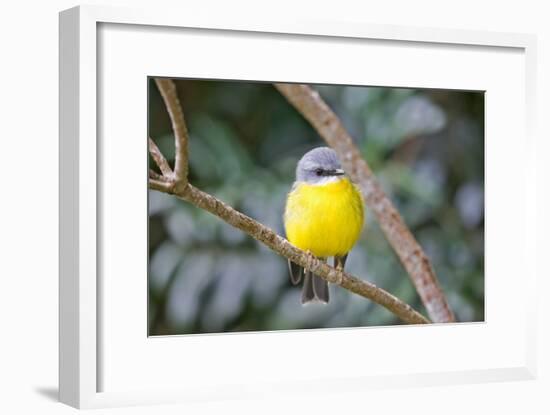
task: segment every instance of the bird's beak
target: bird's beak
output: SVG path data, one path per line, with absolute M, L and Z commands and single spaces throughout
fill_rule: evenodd
M 344 175 L 345 173 L 343 169 L 335 169 L 333 172 L 333 174 L 338 176 L 340 175 Z

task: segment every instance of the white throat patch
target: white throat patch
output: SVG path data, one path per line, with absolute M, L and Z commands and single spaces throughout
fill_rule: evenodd
M 346 178 L 346 176 L 323 176 L 325 177 L 320 177 L 319 180 L 314 183 L 309 183 L 307 184 L 314 185 L 324 185 L 332 183 L 335 183 Z

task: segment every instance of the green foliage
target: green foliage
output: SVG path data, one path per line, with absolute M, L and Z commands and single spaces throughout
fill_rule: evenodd
M 484 182 L 483 93 L 367 87 L 315 86 L 340 117 L 416 237 L 429 255 L 453 309 L 460 321 L 478 321 L 484 319 L 484 217 L 483 212 Z M 391 313 L 365 299 L 332 286 L 332 299 L 328 306 L 300 306 L 300 289 L 289 284 L 285 260 L 252 239 L 207 213 L 159 192 L 150 191 L 149 264 L 150 334 L 167 334 L 400 324 Z M 190 181 L 284 235 L 282 216 L 286 195 L 293 182 L 296 162 L 309 149 L 324 144 L 313 130 L 270 84 L 254 83 L 179 80 L 177 86 L 190 132 Z M 359 242 L 350 255 L 347 268 L 352 274 L 376 283 L 422 311 L 422 306 L 410 281 L 373 217 L 367 213 L 366 225 Z M 170 160 L 174 157 L 173 138 L 168 117 L 154 83 L 150 82 L 149 133 Z

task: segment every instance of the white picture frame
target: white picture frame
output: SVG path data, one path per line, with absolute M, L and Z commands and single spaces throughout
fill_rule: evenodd
M 536 40 L 532 35 L 393 26 L 317 20 L 312 16 L 299 16 L 286 22 L 254 19 L 250 20 L 245 16 L 203 16 L 189 10 L 184 14 L 158 9 L 140 10 L 90 6 L 81 6 L 60 13 L 60 401 L 76 407 L 85 408 L 172 402 L 189 402 L 253 396 L 292 395 L 298 384 L 302 393 L 357 390 L 383 384 L 389 387 L 399 385 L 482 382 L 510 379 L 531 379 L 536 373 L 534 342 L 535 300 L 529 288 L 535 286 L 534 261 L 528 261 L 530 246 L 536 239 L 533 209 L 536 192 L 534 177 L 535 139 L 532 133 L 534 108 Z M 511 266 L 491 269 L 487 276 L 488 282 L 499 288 L 488 292 L 487 323 L 464 325 L 434 325 L 430 327 L 410 327 L 339 331 L 340 340 L 354 344 L 364 336 L 383 337 L 389 343 L 400 342 L 403 334 L 419 341 L 429 337 L 441 342 L 459 332 L 466 338 L 490 340 L 503 334 L 505 327 L 496 312 L 505 309 L 499 296 L 506 297 L 512 288 L 503 275 L 502 282 L 495 278 L 498 272 L 522 266 L 524 285 L 518 289 L 518 312 L 508 327 L 514 337 L 490 359 L 488 355 L 461 371 L 458 366 L 473 362 L 471 355 L 462 360 L 454 356 L 456 365 L 439 370 L 445 361 L 436 359 L 416 366 L 401 364 L 398 369 L 365 371 L 360 365 L 345 373 L 334 372 L 327 378 L 303 378 L 287 372 L 267 368 L 265 372 L 278 374 L 262 378 L 262 373 L 243 370 L 243 378 L 236 383 L 224 382 L 208 384 L 206 377 L 201 384 L 199 365 L 189 372 L 196 378 L 184 388 L 170 382 L 154 387 L 146 383 L 133 385 L 126 391 L 118 385 L 133 381 L 124 372 L 137 379 L 136 368 L 123 361 L 122 351 L 127 353 L 134 338 L 118 329 L 116 310 L 99 282 L 99 260 L 109 262 L 99 254 L 105 240 L 98 237 L 99 228 L 105 225 L 100 198 L 102 169 L 110 169 L 107 152 L 118 151 L 107 143 L 98 144 L 100 122 L 107 122 L 102 114 L 98 77 L 103 67 L 101 48 L 125 42 L 124 28 L 162 28 L 165 41 L 169 42 L 170 31 L 185 28 L 198 29 L 208 45 L 208 33 L 238 33 L 243 41 L 260 36 L 259 42 L 272 42 L 279 36 L 287 36 L 290 43 L 297 43 L 301 38 L 314 39 L 319 48 L 333 39 L 389 42 L 393 45 L 419 45 L 419 54 L 424 46 L 449 49 L 451 53 L 494 53 L 488 60 L 508 56 L 519 65 L 511 82 L 519 101 L 512 104 L 508 111 L 520 111 L 519 119 L 507 126 L 523 138 L 521 147 L 524 163 L 519 166 L 518 183 L 524 187 L 524 199 L 509 209 L 519 209 L 523 218 L 517 231 L 519 240 L 524 242 L 521 253 Z M 222 341 L 227 350 L 239 351 L 244 341 L 260 347 L 274 347 L 276 343 L 284 352 L 286 342 L 298 340 L 305 344 L 328 341 L 329 330 L 306 333 L 263 334 L 197 337 L 187 342 L 194 352 L 205 350 Z M 143 352 L 136 361 L 145 368 L 149 353 L 176 353 L 181 350 L 182 337 L 155 340 L 154 351 L 136 344 L 135 353 Z M 411 82 L 414 72 L 406 78 L 396 70 L 377 85 L 445 87 L 445 78 Z M 227 68 L 224 73 L 207 62 L 203 69 L 196 67 L 195 77 L 224 78 L 240 68 Z M 302 76 L 274 67 L 272 74 L 262 75 L 277 81 L 305 80 Z M 486 191 L 497 200 L 505 193 L 497 187 L 498 173 L 489 170 L 487 178 L 494 186 Z M 173 70 L 148 67 L 143 70 L 150 75 L 183 76 L 175 63 Z M 493 158 L 490 166 L 504 166 L 498 159 L 508 157 L 504 149 L 499 155 L 488 143 L 488 157 Z M 454 86 L 483 90 L 483 82 L 465 78 Z M 108 373 L 118 374 L 120 380 L 111 382 L 98 374 L 111 364 L 120 366 Z M 102 335 L 98 325 L 107 322 L 120 336 L 116 338 Z M 505 247 L 488 244 L 488 255 L 506 255 Z M 135 334 L 144 323 L 144 304 L 135 317 Z M 103 25 L 117 25 L 123 35 L 101 33 Z M 488 219 L 487 232 L 491 232 L 500 219 L 496 213 Z M 336 82 L 325 73 L 307 80 Z M 381 339 L 378 350 L 377 360 L 384 361 Z M 242 75 L 243 79 L 257 79 L 251 72 Z M 140 39 L 145 43 L 151 36 L 145 31 Z M 164 378 L 171 379 L 169 371 L 175 368 L 165 368 Z M 498 128 L 488 114 L 489 128 Z M 503 105 L 489 99 L 488 105 Z M 141 332 L 144 342 L 149 342 L 145 332 Z M 487 211 L 491 212 L 491 201 L 487 200 Z M 334 340 L 333 346 L 338 350 L 338 341 Z M 501 75 L 505 81 L 506 72 L 504 68 Z M 113 241 L 121 237 L 113 234 Z M 146 193 L 145 179 L 142 191 Z

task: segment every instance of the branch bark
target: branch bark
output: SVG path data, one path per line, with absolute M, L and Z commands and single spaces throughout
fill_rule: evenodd
M 238 211 L 211 195 L 200 190 L 189 184 L 187 180 L 188 162 L 188 154 L 187 149 L 188 137 L 183 114 L 178 114 L 177 108 L 181 111 L 175 90 L 175 86 L 171 80 L 162 80 L 161 84 L 156 80 L 158 86 L 172 92 L 163 96 L 166 105 L 173 125 L 177 125 L 185 134 L 175 133 L 176 141 L 176 166 L 180 166 L 182 172 L 186 172 L 184 177 L 178 177 L 177 173 L 169 176 L 164 175 L 162 181 L 155 177 L 149 177 L 149 188 L 171 194 L 209 212 L 261 242 L 280 255 L 309 270 L 324 279 L 380 304 L 405 322 L 413 324 L 423 324 L 431 322 L 410 306 L 391 294 L 371 283 L 357 278 L 345 272 L 334 268 L 290 244 L 287 240 L 278 235 L 271 229 Z M 164 158 L 161 153 L 161 157 L 152 156 L 157 163 L 162 163 Z M 155 153 L 155 146 L 150 144 L 150 151 Z
M 454 316 L 442 291 L 432 265 L 430 261 L 383 190 L 349 134 L 339 119 L 315 90 L 306 85 L 296 84 L 274 84 L 281 93 L 304 117 L 316 130 L 319 134 L 337 153 L 345 170 L 360 187 L 367 205 L 374 213 L 388 241 L 393 248 L 410 277 L 426 308 L 431 319 L 435 322 L 449 322 L 454 321 Z
M 149 137 L 148 140 L 148 145 L 150 153 L 153 159 L 159 168 L 163 176 L 170 177 L 173 175 L 172 169 L 167 161 L 154 141 Z
M 174 82 L 169 79 L 156 78 L 155 81 L 167 108 L 171 121 L 175 137 L 175 154 L 174 179 L 180 189 L 187 183 L 188 167 L 188 133 L 182 109 L 177 95 L 177 91 Z

